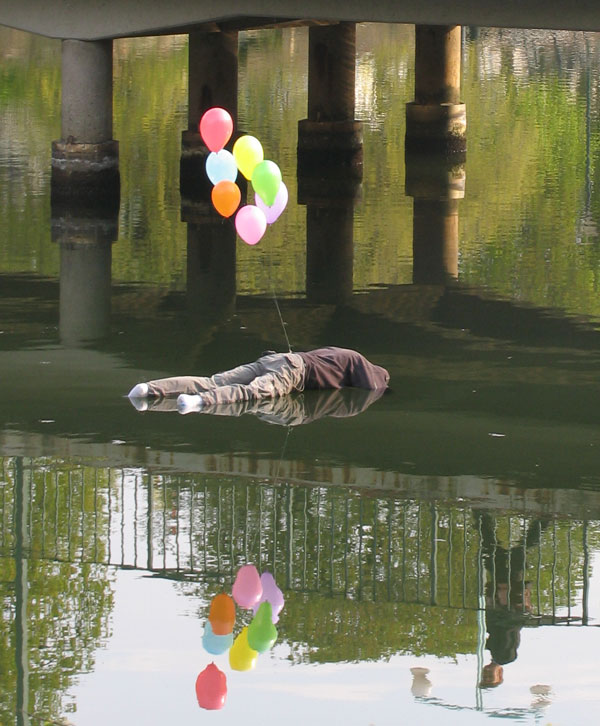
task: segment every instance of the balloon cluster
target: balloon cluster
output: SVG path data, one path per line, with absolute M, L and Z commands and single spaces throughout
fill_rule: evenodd
M 213 107 L 204 113 L 199 124 L 200 135 L 210 152 L 206 161 L 206 173 L 212 184 L 211 200 L 217 212 L 222 216 L 228 218 L 235 214 L 235 227 L 240 238 L 249 245 L 256 245 L 265 233 L 268 224 L 273 224 L 285 209 L 288 201 L 288 191 L 282 180 L 281 171 L 275 162 L 264 159 L 263 147 L 258 139 L 250 135 L 244 135 L 238 138 L 233 146 L 232 153 L 224 148 L 233 133 L 233 121 L 229 113 L 223 108 Z M 241 191 L 236 182 L 239 171 L 251 183 L 255 193 L 255 205 L 249 204 L 240 207 Z
M 254 565 L 248 564 L 239 568 L 232 590 L 232 597 L 225 593 L 218 594 L 212 599 L 203 636 L 203 645 L 208 654 L 219 655 L 229 651 L 229 664 L 233 671 L 248 671 L 255 667 L 258 655 L 272 648 L 278 636 L 275 624 L 284 605 L 284 598 L 271 573 L 265 572 L 260 575 Z M 212 662 L 198 676 L 196 682 L 196 694 L 199 705 L 203 708 L 212 710 L 223 708 L 227 693 L 227 684 L 226 675 Z M 244 626 L 234 640 L 233 632 L 236 618 L 235 603 L 240 608 L 253 611 L 253 618 L 248 626 Z

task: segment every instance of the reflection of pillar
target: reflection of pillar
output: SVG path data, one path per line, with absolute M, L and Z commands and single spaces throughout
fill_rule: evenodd
M 466 150 L 466 107 L 460 101 L 461 43 L 461 26 L 446 26 L 416 25 L 415 30 L 415 100 L 406 106 L 406 138 L 405 142 L 407 151 L 457 153 L 465 155 Z
M 16 461 L 15 482 L 15 595 L 16 602 L 15 621 L 15 650 L 17 681 L 16 695 L 17 705 L 17 726 L 28 726 L 30 722 L 29 713 L 29 665 L 28 642 L 28 564 L 30 545 L 29 516 L 30 502 L 30 489 L 25 484 L 23 473 L 23 462 L 22 457 L 17 457 Z
M 112 244 L 118 237 L 118 225 L 116 213 L 112 216 L 92 216 L 88 208 L 87 214 L 60 216 L 52 216 L 52 240 L 60 244 L 60 275 L 59 326 L 61 342 L 69 346 L 75 346 L 104 337 L 107 333 L 109 325 L 111 300 L 111 272 Z
M 333 202 L 326 206 L 322 204 L 307 204 L 307 245 L 306 268 L 306 292 L 308 301 L 316 303 L 344 303 L 351 297 L 353 290 L 353 234 L 354 206 L 352 200 Z
M 199 122 L 204 112 L 215 105 L 224 108 L 232 115 L 235 130 L 237 117 L 238 71 L 238 31 L 224 32 L 210 32 L 196 31 L 189 34 L 188 59 L 188 128 L 182 133 L 182 153 L 180 165 L 180 185 L 183 193 L 192 197 L 212 187 L 205 173 L 205 162 L 208 151 L 204 145 L 199 133 Z
M 362 130 L 360 122 L 354 120 L 355 106 L 355 62 L 356 28 L 355 23 L 344 22 L 334 25 L 309 27 L 308 113 L 308 118 L 298 123 L 298 167 L 300 175 L 316 168 L 337 167 L 340 175 L 350 174 L 357 178 L 362 178 Z
M 236 298 L 236 234 L 233 222 L 218 216 L 210 207 L 210 202 L 195 205 L 187 204 L 182 208 L 182 218 L 187 224 L 187 290 L 188 308 L 192 318 L 201 329 L 207 322 L 211 325 L 220 320 L 228 318 L 234 311 Z
M 61 140 L 52 143 L 52 200 L 88 197 L 118 204 L 119 192 L 118 143 L 112 139 L 112 40 L 84 41 L 68 39 L 62 41 L 62 117 Z
M 444 157 L 406 157 L 406 195 L 414 197 L 413 218 L 413 282 L 419 284 L 444 284 L 457 279 L 459 242 L 458 229 L 458 200 L 464 197 L 465 171 L 464 164 L 453 164 Z

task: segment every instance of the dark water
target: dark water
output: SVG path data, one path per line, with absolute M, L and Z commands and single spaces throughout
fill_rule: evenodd
M 255 249 L 235 240 L 228 223 L 209 223 L 179 193 L 180 132 L 187 124 L 187 44 L 184 35 L 115 43 L 114 137 L 120 142 L 121 202 L 118 220 L 57 219 L 50 208 L 50 144 L 60 136 L 60 45 L 6 29 L 0 31 L 0 553 L 1 723 L 159 723 L 214 718 L 226 724 L 341 719 L 348 723 L 396 723 L 400 712 L 414 723 L 475 724 L 499 715 L 523 723 L 592 724 L 598 704 L 598 583 L 594 570 L 600 543 L 599 417 L 600 263 L 598 176 L 600 40 L 593 34 L 479 30 L 465 33 L 463 91 L 468 113 L 468 157 L 435 200 L 423 198 L 428 172 L 404 164 L 404 103 L 413 99 L 412 29 L 362 25 L 358 30 L 357 115 L 364 123 L 364 179 L 354 202 L 327 201 L 316 182 L 296 179 L 296 124 L 306 113 L 306 31 L 251 32 L 240 36 L 240 127 L 261 139 L 268 156 L 278 162 L 291 195 L 287 210 Z M 259 416 L 182 416 L 166 410 L 136 411 L 124 395 L 134 383 L 153 376 L 221 370 L 286 344 L 274 294 L 295 350 L 331 344 L 357 348 L 392 372 L 392 391 L 353 417 L 321 416 L 359 402 L 314 393 Z M 231 671 L 226 655 L 211 657 L 201 645 L 210 598 L 231 587 L 237 570 L 246 561 L 273 572 L 286 597 L 277 644 L 250 672 Z M 197 674 L 213 659 L 227 675 L 228 697 L 223 711 L 200 714 L 193 687 Z M 337 264 L 320 263 L 329 250 Z

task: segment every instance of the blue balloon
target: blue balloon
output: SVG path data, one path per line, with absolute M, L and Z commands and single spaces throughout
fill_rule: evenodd
M 208 156 L 206 162 L 206 173 L 213 185 L 225 180 L 235 182 L 238 174 L 238 169 L 234 156 L 228 151 L 224 149 L 217 152 L 211 152 Z
M 225 635 L 216 635 L 213 633 L 210 621 L 207 620 L 205 624 L 202 642 L 204 648 L 209 654 L 216 655 L 222 654 L 229 650 L 233 643 L 233 633 Z

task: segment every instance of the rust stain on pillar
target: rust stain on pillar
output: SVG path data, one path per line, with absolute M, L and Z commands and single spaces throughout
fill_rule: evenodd
M 354 119 L 355 103 L 355 68 L 356 28 L 355 23 L 344 22 L 335 25 L 311 27 L 309 31 L 308 119 L 312 121 L 345 121 Z
M 445 103 L 460 104 L 461 56 L 461 26 L 431 25 L 416 25 L 415 30 L 415 103 L 424 105 Z

